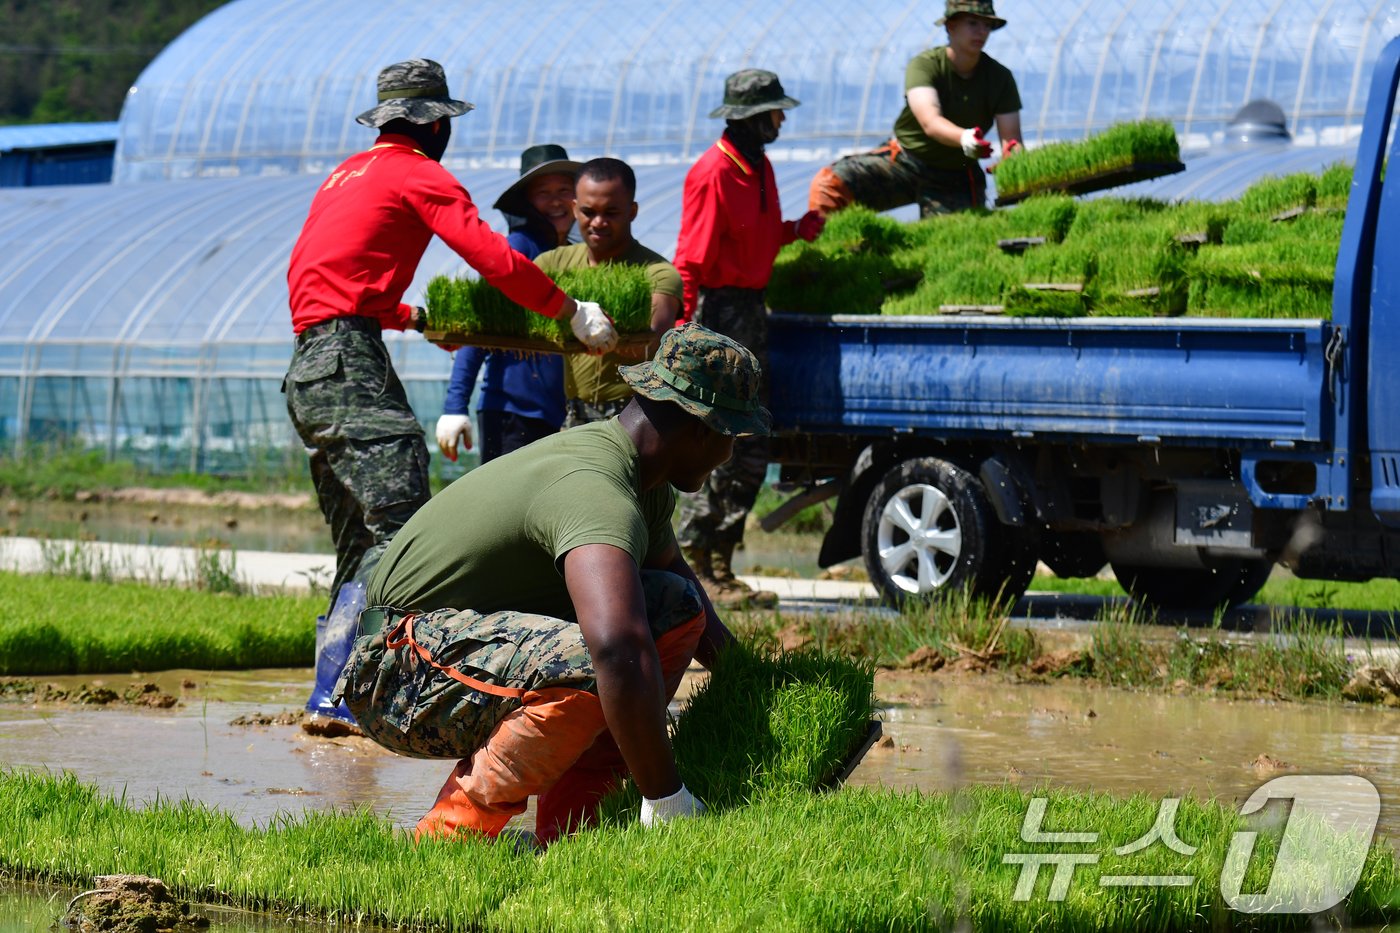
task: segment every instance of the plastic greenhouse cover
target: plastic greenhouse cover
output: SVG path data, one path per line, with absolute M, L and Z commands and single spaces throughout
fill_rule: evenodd
M 760 6 L 748 1 L 533 0 L 443 0 L 430 4 L 384 4 L 370 0 L 240 0 L 216 10 L 168 47 L 135 82 L 123 115 L 115 178 L 119 181 L 200 176 L 321 174 L 362 145 L 366 132 L 353 118 L 375 100 L 375 74 L 384 64 L 419 55 L 443 62 L 454 94 L 477 104 L 477 110 L 456 123 L 453 167 L 510 166 L 526 144 L 557 141 L 584 155 L 608 153 L 640 162 L 689 162 L 707 145 L 717 126 L 707 115 L 720 100 L 724 75 L 754 65 L 778 71 L 788 92 L 804 102 L 783 133 L 808 158 L 821 161 L 885 137 L 902 102 L 904 65 L 911 55 L 941 41 L 937 5 L 921 0 L 809 0 Z M 992 36 L 987 51 L 1014 69 L 1022 95 L 1025 134 L 1030 141 L 1080 136 L 1121 120 L 1154 116 L 1172 118 L 1189 144 L 1207 143 L 1244 101 L 1269 97 L 1281 105 L 1300 141 L 1338 142 L 1359 122 L 1367 74 L 1385 40 L 1400 32 L 1400 7 L 1380 0 L 1221 0 L 1213 5 L 1177 0 L 1001 0 L 997 10 L 1010 24 Z

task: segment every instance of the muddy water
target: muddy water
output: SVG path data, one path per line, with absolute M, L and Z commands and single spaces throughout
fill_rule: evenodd
M 61 539 L 80 539 L 165 546 L 219 546 L 242 550 L 281 551 L 316 553 L 330 551 L 330 537 L 321 515 L 314 509 L 245 509 L 117 502 L 78 503 L 46 501 L 6 501 L 0 517 L 0 525 L 9 535 Z
M 1128 795 L 1139 791 L 1153 796 L 1192 795 L 1234 806 L 1266 781 L 1283 774 L 1360 774 L 1378 786 L 1382 802 L 1379 833 L 1400 841 L 1400 711 L 1349 705 L 1312 705 L 1145 694 L 1075 685 L 1011 685 L 982 680 L 963 682 L 907 674 L 881 675 L 876 688 L 886 708 L 884 732 L 894 740 L 894 747 L 873 749 L 849 783 L 941 791 L 958 785 L 1012 782 L 1029 790 L 1041 784 Z M 1283 768 L 1257 764 L 1264 754 L 1283 764 Z
M 169 546 L 216 546 L 241 550 L 330 553 L 332 544 L 327 527 L 317 509 L 245 509 L 165 504 L 141 504 L 121 502 L 98 502 L 10 501 L 0 504 L 0 531 L 15 536 Z M 814 577 L 820 572 L 816 560 L 820 545 L 820 536 L 779 530 L 770 534 L 754 528 L 746 536 L 745 547 L 735 555 L 735 569 L 744 574 L 756 569 Z

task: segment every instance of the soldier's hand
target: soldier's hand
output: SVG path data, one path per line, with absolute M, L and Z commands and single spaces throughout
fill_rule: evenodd
M 577 301 L 577 308 L 570 322 L 573 333 L 586 348 L 596 353 L 605 353 L 614 349 L 618 342 L 618 335 L 611 321 L 598 303 L 584 301 Z
M 963 130 L 961 137 L 961 147 L 963 152 L 968 158 L 977 159 L 989 158 L 993 152 L 991 143 L 984 139 L 980 127 L 973 127 Z
M 808 242 L 813 241 L 819 237 L 826 224 L 826 217 L 822 212 L 815 210 L 810 210 L 797 221 L 795 227 L 795 232 L 798 238 Z
M 473 445 L 473 438 L 468 415 L 444 414 L 438 420 L 436 427 L 436 438 L 439 448 L 444 455 L 454 462 L 458 459 L 458 444 L 460 440 L 469 451 Z

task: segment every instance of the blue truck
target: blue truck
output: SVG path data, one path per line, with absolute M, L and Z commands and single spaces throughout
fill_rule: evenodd
M 1375 68 L 1336 269 L 1331 320 L 920 317 L 773 315 L 770 319 L 771 371 L 803 375 L 774 380 L 775 454 L 785 480 L 809 487 L 801 502 L 838 498 L 819 560 L 822 567 L 863 555 L 873 582 L 892 601 L 959 588 L 1012 602 L 1025 591 L 1040 560 L 1061 576 L 1092 576 L 1107 564 L 1134 599 L 1161 608 L 1201 610 L 1247 602 L 1279 562 L 1302 578 L 1357 581 L 1400 574 L 1400 176 L 1383 173 L 1400 77 L 1400 39 L 1387 45 Z

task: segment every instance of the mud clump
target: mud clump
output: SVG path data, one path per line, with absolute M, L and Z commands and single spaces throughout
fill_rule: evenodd
M 261 727 L 301 725 L 306 718 L 306 713 L 302 710 L 290 710 L 272 714 L 258 712 L 238 717 L 230 721 L 230 726 L 241 727 Z
M 1395 671 L 1383 667 L 1371 665 L 1362 667 L 1356 671 L 1352 679 L 1342 690 L 1343 697 L 1354 702 L 1367 703 L 1382 703 L 1388 706 L 1400 706 L 1400 675 Z
M 179 704 L 178 698 L 161 690 L 158 685 L 150 682 L 134 682 L 119 691 L 100 682 L 83 683 L 68 687 L 50 682 L 40 682 L 28 679 L 10 679 L 0 681 L 0 700 L 27 702 L 37 705 L 126 706 L 165 709 L 173 708 Z
M 209 919 L 194 912 L 190 904 L 173 898 L 162 880 L 138 875 L 108 875 L 95 878 L 96 888 L 72 899 L 60 924 L 65 928 L 87 933 L 156 933 L 208 929 Z

